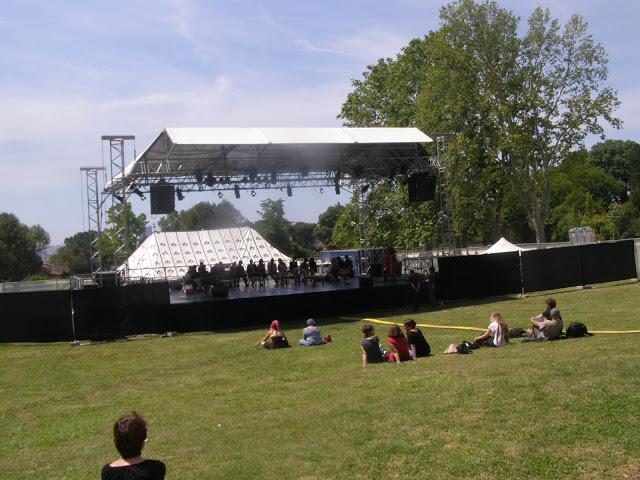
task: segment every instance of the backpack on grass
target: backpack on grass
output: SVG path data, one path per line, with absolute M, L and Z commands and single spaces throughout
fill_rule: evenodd
M 586 326 L 582 323 L 578 322 L 571 322 L 566 329 L 566 338 L 577 338 L 591 335 L 588 331 Z

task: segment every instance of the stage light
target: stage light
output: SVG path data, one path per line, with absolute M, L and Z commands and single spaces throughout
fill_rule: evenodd
M 223 198 L 223 195 L 221 191 L 218 192 L 218 197 L 221 198 Z
M 240 198 L 240 193 L 239 186 L 237 185 L 235 185 L 234 188 L 235 197 L 238 198 Z
M 194 173 L 196 180 L 198 183 L 202 183 L 203 181 L 203 175 L 201 170 L 197 169 Z
M 287 195 L 288 197 L 292 197 L 292 189 L 290 185 L 288 183 L 287 188 Z
M 254 197 L 256 196 L 256 194 L 255 190 L 252 190 L 251 192 L 251 196 Z
M 133 192 L 139 196 L 142 200 L 146 200 L 146 198 L 144 194 L 142 193 L 138 187 L 134 187 L 133 190 Z
M 176 188 L 176 195 L 178 200 L 181 201 L 184 199 L 184 196 L 180 188 Z
M 214 178 L 211 172 L 208 172 L 206 178 L 205 182 L 207 186 L 211 187 L 214 185 L 215 181 L 215 176 Z
M 322 188 L 320 188 L 320 194 L 323 194 L 324 193 L 324 189 Z
M 338 171 L 336 171 L 334 179 L 334 183 L 336 186 L 337 187 L 339 186 L 340 176 L 341 173 L 339 169 Z

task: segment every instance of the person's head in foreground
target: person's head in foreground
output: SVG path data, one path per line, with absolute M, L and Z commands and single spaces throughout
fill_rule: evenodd
M 550 316 L 551 316 L 553 320 L 558 320 L 560 316 L 560 312 L 558 308 L 552 308 L 550 312 Z
M 115 423 L 113 428 L 114 436 L 114 442 L 117 450 L 123 459 L 135 458 L 141 455 L 142 448 L 147 437 L 147 423 L 137 412 L 133 411 L 129 413 L 121 416 Z
M 390 326 L 388 333 L 388 337 L 395 338 L 404 337 L 404 335 L 401 330 L 399 326 L 396 324 L 394 324 Z

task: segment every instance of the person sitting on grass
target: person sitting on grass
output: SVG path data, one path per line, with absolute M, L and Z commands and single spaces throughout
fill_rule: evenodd
M 556 308 L 552 308 L 550 312 L 551 320 L 537 321 L 538 316 L 531 319 L 531 329 L 529 332 L 530 338 L 526 338 L 522 340 L 522 344 L 530 341 L 544 341 L 556 339 L 559 337 L 563 329 L 563 323 L 560 315 L 560 311 Z
M 307 327 L 303 331 L 303 339 L 299 339 L 299 344 L 305 346 L 320 345 L 324 343 L 323 337 L 320 332 L 315 323 L 314 319 L 310 318 L 306 321 Z
M 532 321 L 536 321 L 541 322 L 545 320 L 552 320 L 551 310 L 557 307 L 556 301 L 552 298 L 548 298 L 545 302 L 546 309 L 540 314 L 535 317 L 531 318 Z
M 102 480 L 144 480 L 164 480 L 166 472 L 166 467 L 164 463 L 158 460 L 150 460 L 142 458 L 141 453 L 147 439 L 147 423 L 137 412 L 133 411 L 131 413 L 123 415 L 115 422 L 113 429 L 115 446 L 121 456 L 118 460 L 106 465 L 102 468 L 101 475 Z
M 420 358 L 429 356 L 430 352 L 430 346 L 426 340 L 422 332 L 416 328 L 416 321 L 410 318 L 404 322 L 404 326 L 407 340 L 410 350 L 409 352 L 414 360 Z
M 384 360 L 379 344 L 379 340 L 372 325 L 366 325 L 362 328 L 363 338 L 360 342 L 362 353 L 363 366 L 373 363 L 382 363 Z
M 269 330 L 261 341 L 257 342 L 255 346 L 261 345 L 268 349 L 274 349 L 285 348 L 289 347 L 288 341 L 286 336 L 280 328 L 278 320 L 274 320 L 271 324 Z
M 482 335 L 475 337 L 474 341 L 479 343 L 480 345 L 492 347 L 499 347 L 509 345 L 509 332 L 508 327 L 501 316 L 499 312 L 493 312 L 490 318 L 490 324 L 486 332 Z
M 389 330 L 387 341 L 391 349 L 391 351 L 388 356 L 388 360 L 391 362 L 399 363 L 403 361 L 412 360 L 409 350 L 407 340 L 400 328 L 397 324 L 392 324 Z

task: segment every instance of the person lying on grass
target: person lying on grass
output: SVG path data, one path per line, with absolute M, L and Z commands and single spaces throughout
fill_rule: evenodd
M 482 336 L 475 337 L 474 341 L 479 343 L 480 345 L 494 347 L 499 347 L 509 345 L 509 332 L 508 327 L 498 312 L 495 312 L 491 314 L 490 323 L 486 332 Z
M 163 462 L 156 460 L 149 460 L 142 458 L 141 453 L 147 439 L 147 423 L 137 412 L 133 411 L 131 413 L 123 415 L 115 422 L 113 429 L 115 446 L 121 456 L 118 460 L 106 465 L 102 468 L 101 475 L 102 480 L 118 480 L 122 479 L 133 480 L 164 480 L 166 472 L 166 467 Z
M 404 321 L 404 326 L 406 334 L 407 342 L 410 348 L 410 353 L 414 360 L 420 358 L 429 356 L 430 352 L 430 346 L 420 330 L 416 328 L 416 322 L 410 318 Z
M 403 334 L 400 328 L 397 324 L 392 324 L 389 330 L 387 341 L 391 349 L 391 351 L 388 356 L 388 360 L 391 362 L 399 363 L 403 361 L 412 360 L 412 358 L 409 352 L 407 340 Z

